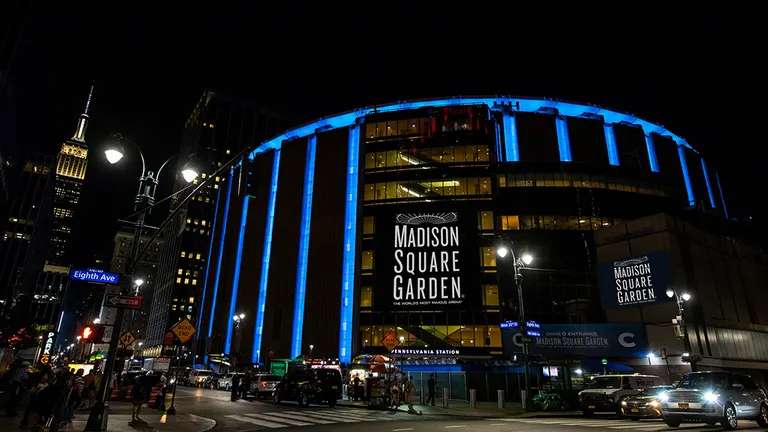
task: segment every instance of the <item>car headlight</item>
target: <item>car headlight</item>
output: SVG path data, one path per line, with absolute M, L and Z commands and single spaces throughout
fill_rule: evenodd
M 660 405 L 659 401 L 655 400 L 654 400 L 650 402 L 649 401 L 648 406 L 649 406 L 653 408 L 659 408 L 660 406 Z
M 660 394 L 658 398 L 660 402 L 665 403 L 669 401 L 669 394 L 665 392 L 664 392 Z
M 718 400 L 719 396 L 720 395 L 711 391 L 709 391 L 704 393 L 704 400 L 709 403 L 716 403 Z
M 625 407 L 627 406 L 627 402 L 623 400 L 621 402 L 621 406 Z

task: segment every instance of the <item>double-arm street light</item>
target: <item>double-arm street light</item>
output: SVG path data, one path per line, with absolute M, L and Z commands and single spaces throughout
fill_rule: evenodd
M 682 360 L 688 357 L 691 366 L 691 370 L 695 372 L 695 361 L 694 357 L 691 353 L 691 346 L 687 330 L 687 325 L 685 317 L 686 304 L 692 300 L 692 295 L 687 292 L 683 292 L 679 293 L 672 289 L 667 289 L 665 293 L 668 298 L 675 300 L 677 306 L 678 314 L 672 321 L 679 329 L 678 333 L 683 339 L 685 351 L 681 357 Z
M 512 248 L 505 245 L 499 245 L 496 251 L 497 256 L 503 260 L 507 260 L 511 261 L 513 272 L 513 278 L 517 294 L 518 306 L 518 316 L 519 328 L 522 335 L 524 387 L 521 391 L 521 401 L 523 409 L 526 409 L 529 386 L 529 356 L 527 338 L 528 338 L 527 323 L 525 316 L 523 288 L 523 276 L 521 270 L 530 265 L 534 259 L 532 255 L 526 252 L 519 256 L 517 256 Z M 510 256 L 509 260 L 506 256 Z
M 139 155 L 141 163 L 141 174 L 138 180 L 138 188 L 133 207 L 135 212 L 128 217 L 136 217 L 135 229 L 130 254 L 127 258 L 124 273 L 135 286 L 135 293 L 138 294 L 140 287 L 145 283 L 144 279 L 134 275 L 137 263 L 140 257 L 139 250 L 142 235 L 145 228 L 144 222 L 148 211 L 156 204 L 155 195 L 158 184 L 158 180 L 163 170 L 176 156 L 172 156 L 163 162 L 156 172 L 147 169 L 145 158 L 139 146 L 121 134 L 114 134 L 105 147 L 104 154 L 108 162 L 113 165 L 121 161 L 126 156 L 126 145 L 133 147 Z M 111 339 L 107 356 L 104 363 L 103 377 L 101 381 L 97 401 L 90 413 L 85 431 L 105 431 L 108 423 L 108 406 L 107 397 L 109 393 L 111 377 L 114 366 L 118 342 L 123 315 L 123 309 L 118 307 L 116 315 Z M 187 161 L 182 167 L 180 174 L 187 183 L 192 183 L 198 176 L 198 171 L 191 162 Z M 130 286 L 121 294 L 129 294 Z M 162 201 L 171 197 L 166 197 Z

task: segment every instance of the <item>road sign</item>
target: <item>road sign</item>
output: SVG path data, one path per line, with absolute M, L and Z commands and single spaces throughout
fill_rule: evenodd
M 140 309 L 142 304 L 143 298 L 142 296 L 132 296 L 112 295 L 106 296 L 105 305 L 111 307 L 129 309 Z
M 129 331 L 124 333 L 120 336 L 119 343 L 125 348 L 127 348 L 132 345 L 135 341 L 136 339 L 133 334 Z
M 75 280 L 89 282 L 109 284 L 118 284 L 120 280 L 120 275 L 117 273 L 112 273 L 99 269 L 72 269 L 69 276 L 71 280 Z
M 383 344 L 388 351 L 392 351 L 398 344 L 398 340 L 397 337 L 396 332 L 392 331 L 389 331 L 385 333 L 385 334 L 382 341 Z
M 185 318 L 173 326 L 170 330 L 178 339 L 181 344 L 185 344 L 190 341 L 192 337 L 196 331 L 191 321 Z

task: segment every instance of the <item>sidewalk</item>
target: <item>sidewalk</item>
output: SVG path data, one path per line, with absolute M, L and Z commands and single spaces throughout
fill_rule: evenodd
M 470 408 L 468 402 L 451 400 L 447 409 L 440 406 L 427 406 L 414 404 L 414 409 L 424 415 L 437 415 L 471 417 L 561 417 L 582 416 L 581 411 L 524 411 L 519 403 L 506 403 L 504 408 L 498 409 L 496 402 L 477 402 L 477 408 Z M 339 406 L 367 409 L 367 403 L 360 401 L 341 400 L 336 403 Z M 399 411 L 407 415 L 407 405 L 401 405 Z
M 132 425 L 128 425 L 131 419 L 131 404 L 127 402 L 118 402 L 112 401 L 110 407 L 108 422 L 108 432 L 143 432 L 166 431 L 171 430 L 181 432 L 206 432 L 212 430 L 216 425 L 216 420 L 191 414 L 164 415 L 162 411 L 143 407 L 140 417 L 146 422 Z M 75 431 L 80 432 L 84 430 L 87 423 L 89 412 L 85 410 L 78 410 L 72 422 L 58 430 L 63 431 Z

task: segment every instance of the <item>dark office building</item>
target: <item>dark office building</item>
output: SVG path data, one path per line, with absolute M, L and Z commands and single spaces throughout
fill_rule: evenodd
M 187 203 L 183 211 L 170 225 L 162 237 L 164 243 L 161 249 L 154 285 L 145 353 L 149 355 L 159 353 L 159 346 L 168 327 L 185 317 L 195 321 L 199 313 L 199 295 L 203 287 L 204 275 L 212 269 L 208 265 L 210 238 L 217 210 L 215 204 L 226 184 L 224 176 L 218 176 L 211 184 L 207 185 Z M 202 174 L 195 184 L 237 155 L 245 148 L 250 148 L 282 130 L 283 125 L 277 116 L 260 105 L 250 100 L 228 96 L 214 91 L 205 90 L 185 124 L 180 160 L 192 157 Z M 176 191 L 187 185 L 179 182 Z M 176 204 L 185 197 L 179 196 Z
M 296 357 L 314 346 L 313 354 L 349 362 L 355 354 L 384 352 L 382 339 L 388 330 L 403 338 L 401 360 L 419 362 L 437 357 L 457 368 L 457 362 L 504 360 L 501 324 L 517 317 L 517 301 L 511 286 L 510 263 L 497 257 L 495 249 L 503 241 L 519 253 L 533 253 L 537 269 L 525 275 L 527 317 L 543 323 L 598 323 L 606 321 L 598 289 L 594 233 L 622 222 L 658 212 L 695 213 L 721 219 L 726 211 L 716 171 L 683 139 L 663 127 L 628 114 L 592 106 L 541 99 L 511 98 L 458 98 L 408 102 L 364 108 L 320 119 L 263 142 L 251 152 L 248 163 L 233 168 L 221 187 L 209 264 L 212 268 L 204 282 L 203 313 L 197 324 L 206 340 L 205 355 L 237 355 L 256 364 L 270 357 Z M 248 317 L 236 333 L 230 316 L 241 311 Z

